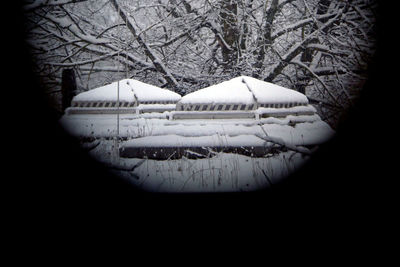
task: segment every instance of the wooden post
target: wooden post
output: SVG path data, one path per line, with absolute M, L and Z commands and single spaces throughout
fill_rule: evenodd
M 64 69 L 62 72 L 62 111 L 64 112 L 66 108 L 70 107 L 72 99 L 77 88 L 76 83 L 76 79 L 75 74 L 73 69 Z

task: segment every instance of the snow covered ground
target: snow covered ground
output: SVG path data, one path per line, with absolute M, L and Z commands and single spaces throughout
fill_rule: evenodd
M 60 122 L 67 132 L 83 140 L 85 146 L 95 147 L 88 152 L 97 159 L 107 165 L 118 175 L 129 180 L 136 186 L 148 191 L 167 192 L 211 192 L 244 191 L 261 189 L 277 182 L 294 171 L 308 159 L 309 155 L 290 150 L 276 154 L 267 154 L 263 157 L 256 158 L 237 154 L 220 152 L 215 154 L 211 157 L 200 159 L 189 159 L 185 157 L 172 160 L 157 160 L 119 157 L 118 149 L 125 146 L 141 148 L 145 147 L 172 146 L 258 146 L 266 143 L 264 137 L 289 147 L 302 148 L 306 150 L 305 146 L 318 145 L 328 140 L 334 133 L 332 129 L 316 115 L 289 116 L 282 118 L 247 119 L 195 120 L 167 120 L 168 111 L 163 113 L 123 114 L 119 115 L 119 137 L 123 139 L 117 142 L 114 138 L 117 134 L 117 114 L 96 114 L 88 115 L 80 114 L 63 116 Z
M 225 153 L 219 153 L 215 156 L 211 158 L 199 159 L 188 159 L 184 157 L 177 160 L 165 160 L 161 161 L 146 159 L 139 159 L 115 158 L 115 154 L 112 153 L 115 142 L 114 140 L 102 140 L 98 146 L 89 152 L 94 157 L 105 164 L 110 166 L 115 174 L 131 182 L 135 187 L 152 192 L 172 192 L 176 193 L 191 192 L 225 192 L 252 191 L 262 189 L 277 183 L 301 166 L 309 157 L 290 151 L 271 156 L 264 158 L 254 158 L 237 154 Z

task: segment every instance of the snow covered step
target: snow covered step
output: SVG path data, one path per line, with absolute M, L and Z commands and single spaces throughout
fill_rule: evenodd
M 271 117 L 282 118 L 286 117 L 290 115 L 295 116 L 309 115 L 313 115 L 316 113 L 316 109 L 312 105 L 302 106 L 294 106 L 285 108 L 280 106 L 277 108 L 259 108 L 256 110 L 246 111 L 228 110 L 220 109 L 223 111 L 174 111 L 170 113 L 170 119 L 242 119 L 253 118 L 257 119 Z M 199 104 L 197 107 L 201 107 Z M 227 106 L 225 105 L 219 105 L 222 106 Z M 206 105 L 203 106 L 206 107 Z
M 273 145 L 268 146 L 264 146 L 248 147 L 243 146 L 239 147 L 225 147 L 221 146 L 215 147 L 209 148 L 211 147 L 148 147 L 140 148 L 125 146 L 120 148 L 120 157 L 124 158 L 128 158 L 162 160 L 173 160 L 178 159 L 185 157 L 189 159 L 193 159 L 210 158 L 216 155 L 221 152 L 226 153 L 233 153 L 257 158 L 274 155 L 278 153 L 278 147 Z
M 262 146 L 266 143 L 264 140 L 255 136 L 256 135 L 249 134 L 233 136 L 217 134 L 201 136 L 184 136 L 173 134 L 168 134 L 166 135 L 157 135 L 147 136 L 131 139 L 123 143 L 123 146 L 130 147 L 198 147 L 216 147 L 220 146 L 227 147 L 250 146 Z
M 259 108 L 255 111 L 253 112 L 258 115 L 256 117 L 262 118 L 271 117 L 278 117 L 276 118 L 286 117 L 290 115 L 295 116 L 309 115 L 313 115 L 316 114 L 316 110 L 313 106 L 309 105 L 305 106 L 296 106 L 288 108 Z
M 137 112 L 137 113 L 156 112 L 163 113 L 161 112 L 170 111 L 174 111 L 176 107 L 176 105 L 174 104 L 141 104 L 136 108 Z
M 277 146 L 253 135 L 241 135 L 237 136 L 219 135 L 215 135 L 208 136 L 187 137 L 175 135 L 149 136 L 133 139 L 123 142 L 120 147 L 120 156 L 127 158 L 146 158 L 163 160 L 180 158 L 183 156 L 195 158 L 208 157 L 217 152 L 237 153 L 245 155 L 261 157 L 269 153 L 274 149 L 276 150 Z
M 132 139 L 138 141 L 137 137 L 154 136 L 152 143 L 158 141 L 165 142 L 164 136 L 169 135 L 176 135 L 182 137 L 192 137 L 217 135 L 222 136 L 228 135 L 230 136 L 263 134 L 262 126 L 269 136 L 284 138 L 286 142 L 290 142 L 294 145 L 306 145 L 319 144 L 331 136 L 334 132 L 317 114 L 297 116 L 290 115 L 284 118 L 270 117 L 257 120 L 253 118 L 241 119 L 197 119 L 167 120 L 166 117 L 171 112 L 159 113 L 123 114 L 119 115 L 119 132 L 120 138 Z M 111 138 L 115 136 L 117 132 L 118 118 L 117 114 L 71 114 L 63 116 L 60 122 L 67 132 L 79 138 Z

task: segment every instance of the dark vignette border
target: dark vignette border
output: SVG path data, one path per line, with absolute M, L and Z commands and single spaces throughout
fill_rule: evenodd
M 18 183 L 18 190 L 24 198 L 23 204 L 31 210 L 37 210 L 45 213 L 49 211 L 83 216 L 100 213 L 122 211 L 126 214 L 137 215 L 142 212 L 149 214 L 158 213 L 168 217 L 185 214 L 198 214 L 206 216 L 218 216 L 229 213 L 242 218 L 252 214 L 262 214 L 275 210 L 291 214 L 316 211 L 321 212 L 332 211 L 353 216 L 377 205 L 378 195 L 382 189 L 381 184 L 393 178 L 388 169 L 392 164 L 392 157 L 389 153 L 393 149 L 390 137 L 395 131 L 396 122 L 392 118 L 390 109 L 392 97 L 397 88 L 392 79 L 398 76 L 395 70 L 390 64 L 396 51 L 393 47 L 393 35 L 387 29 L 396 25 L 393 21 L 396 17 L 387 14 L 391 13 L 379 3 L 377 47 L 377 51 L 369 70 L 369 78 L 355 107 L 348 111 L 339 127 L 337 135 L 320 149 L 304 167 L 283 182 L 267 190 L 250 193 L 197 194 L 157 194 L 145 193 L 137 190 L 120 179 L 113 179 L 104 167 L 87 156 L 72 137 L 68 136 L 57 124 L 57 115 L 47 104 L 45 97 L 37 92 L 42 91 L 41 86 L 32 74 L 29 52 L 23 42 L 24 18 L 17 3 L 12 7 L 15 12 L 14 23 L 7 28 L 7 46 L 6 74 L 2 78 L 13 82 L 3 83 L 2 90 L 12 94 L 6 98 L 7 108 L 13 114 L 11 121 L 6 123 L 3 131 L 8 132 L 11 136 L 3 141 L 11 145 L 11 151 L 7 156 L 10 163 L 5 168 L 11 172 L 4 171 L 6 179 Z

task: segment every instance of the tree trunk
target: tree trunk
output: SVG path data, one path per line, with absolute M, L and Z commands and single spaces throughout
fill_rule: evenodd
M 268 48 L 271 46 L 273 41 L 271 37 L 273 21 L 278 10 L 278 8 L 279 0 L 273 0 L 270 7 L 266 13 L 265 16 L 265 24 L 263 30 L 263 34 L 259 36 L 259 38 L 257 44 L 257 48 L 259 49 L 257 57 L 256 62 L 254 65 L 255 69 L 253 73 L 253 76 L 258 79 L 261 74 L 263 69 L 265 56 Z
M 304 78 L 297 84 L 297 90 L 301 93 L 305 94 L 305 89 L 310 81 L 311 81 L 312 77 L 307 71 L 303 70 L 303 74 Z M 313 58 L 314 50 L 313 48 L 306 48 L 302 53 L 301 58 L 301 62 L 308 66 L 309 66 Z M 317 15 L 322 15 L 327 13 L 330 4 L 330 0 L 320 0 L 318 4 Z M 309 44 L 315 44 L 319 43 L 319 42 L 318 38 L 315 38 L 311 40 Z M 317 29 L 317 25 L 313 23 L 312 28 L 312 32 L 316 31 Z M 318 21 L 322 23 L 324 22 L 328 19 L 321 19 Z
M 225 41 L 228 46 L 222 44 L 222 54 L 224 63 L 226 63 L 226 68 L 232 68 L 237 59 L 237 44 L 239 37 L 239 33 L 237 27 L 237 5 L 234 1 L 228 0 L 222 0 L 221 5 L 220 14 L 223 33 L 223 37 Z

